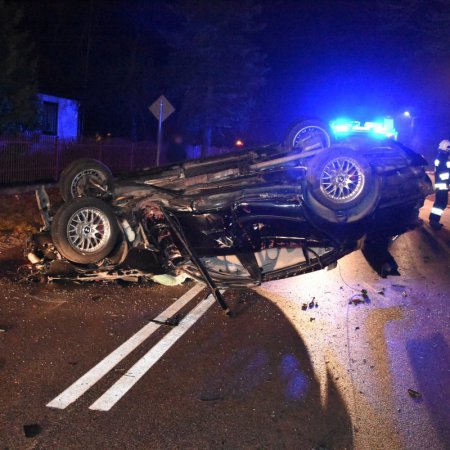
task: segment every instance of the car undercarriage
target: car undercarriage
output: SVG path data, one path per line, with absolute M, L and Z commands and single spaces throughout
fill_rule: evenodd
M 426 160 L 395 140 L 351 137 L 333 143 L 322 122 L 300 121 L 287 134 L 289 141 L 280 144 L 248 149 L 219 156 L 194 160 L 161 168 L 151 168 L 115 180 L 108 168 L 98 161 L 90 159 L 75 160 L 61 174 L 60 191 L 65 203 L 53 209 L 43 188 L 36 193 L 44 224 L 41 232 L 32 236 L 26 252 L 32 266 L 32 274 L 54 279 L 69 278 L 78 280 L 115 279 L 137 280 L 168 276 L 166 280 L 183 279 L 187 276 L 207 283 L 223 306 L 219 289 L 228 286 L 245 287 L 335 266 L 338 260 L 347 254 L 361 248 L 368 262 L 383 276 L 397 273 L 397 266 L 387 250 L 395 237 L 418 226 L 418 214 L 426 196 L 431 193 L 431 182 L 425 172 Z

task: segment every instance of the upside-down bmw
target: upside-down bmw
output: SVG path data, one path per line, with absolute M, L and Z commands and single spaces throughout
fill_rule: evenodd
M 211 158 L 194 160 L 161 168 L 152 168 L 115 181 L 108 168 L 99 161 L 84 159 L 73 162 L 61 173 L 60 192 L 65 202 L 55 211 L 47 211 L 45 193 L 40 196 L 45 228 L 32 237 L 28 256 L 40 273 L 59 273 L 63 264 L 79 279 L 128 276 L 133 268 L 127 257 L 135 249 L 141 249 L 141 256 L 150 264 L 147 275 L 166 273 L 176 275 L 181 273 L 207 281 L 210 287 L 257 285 L 265 281 L 289 277 L 334 266 L 339 258 L 360 248 L 370 263 L 384 276 L 397 271 L 397 266 L 387 250 L 392 238 L 417 226 L 419 209 L 431 190 L 431 182 L 425 172 L 426 161 L 418 154 L 392 139 L 348 138 L 333 142 L 327 126 L 321 122 L 308 120 L 296 123 L 289 131 L 283 144 L 248 149 Z

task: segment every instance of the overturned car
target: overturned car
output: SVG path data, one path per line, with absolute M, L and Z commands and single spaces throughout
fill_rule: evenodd
M 220 156 L 189 161 L 161 168 L 151 168 L 117 180 L 105 165 L 93 159 L 80 159 L 66 167 L 60 178 L 60 192 L 65 202 L 55 212 L 50 208 L 44 190 L 38 196 L 45 225 L 41 232 L 32 237 L 28 255 L 36 270 L 56 278 L 69 276 L 85 280 L 111 277 L 146 276 L 168 273 L 174 276 L 181 274 L 205 281 L 215 291 L 224 286 L 244 287 L 331 267 L 343 256 L 360 248 L 370 263 L 384 276 L 396 272 L 397 266 L 388 252 L 388 246 L 393 238 L 417 226 L 419 209 L 431 190 L 431 182 L 425 172 L 426 161 L 418 154 L 394 140 L 351 136 L 334 143 L 326 125 L 318 121 L 305 120 L 292 125 L 283 144 L 247 149 Z M 135 270 L 130 256 L 136 250 L 148 264 L 144 272 Z

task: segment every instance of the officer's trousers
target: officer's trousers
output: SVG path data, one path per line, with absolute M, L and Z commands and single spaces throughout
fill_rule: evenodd
M 448 192 L 447 188 L 442 190 L 437 190 L 434 204 L 429 218 L 430 222 L 439 222 L 442 215 L 447 206 L 448 202 Z

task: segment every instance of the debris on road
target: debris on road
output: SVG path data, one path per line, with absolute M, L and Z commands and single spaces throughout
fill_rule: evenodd
M 189 277 L 186 273 L 182 273 L 176 276 L 172 276 L 168 274 L 153 275 L 150 279 L 156 283 L 166 286 L 174 286 L 182 284 L 185 280 L 189 279 Z
M 370 303 L 370 299 L 368 295 L 368 291 L 366 289 L 362 289 L 361 292 L 354 295 L 350 298 L 349 303 L 350 304 L 357 305 L 361 303 Z
M 318 308 L 318 303 L 319 302 L 315 301 L 315 297 L 313 297 L 311 301 L 308 303 L 303 303 L 301 307 L 302 311 L 307 311 L 308 309 L 317 308 Z
M 179 325 L 181 319 L 180 315 L 176 315 L 175 317 L 169 318 L 164 321 L 162 321 L 155 319 L 151 319 L 150 322 L 153 322 L 158 324 L 171 326 L 175 326 Z
M 224 399 L 224 397 L 223 396 L 211 395 L 202 395 L 204 396 L 197 397 L 197 400 L 204 402 L 211 402 L 220 401 Z
M 422 394 L 421 393 L 410 388 L 409 390 L 408 388 L 408 393 L 410 396 L 411 397 L 415 399 L 419 399 L 422 398 Z
M 23 426 L 23 427 L 25 435 L 28 438 L 32 438 L 36 436 L 41 433 L 42 429 L 40 425 L 38 424 L 27 424 Z
M 363 302 L 365 301 L 357 296 L 350 298 L 349 304 L 352 304 L 357 305 L 361 303 L 365 303 Z
M 314 317 L 310 317 L 310 322 L 316 321 L 315 320 L 315 318 Z
M 392 284 L 391 286 L 394 290 L 399 291 L 403 291 L 407 288 L 406 287 L 405 285 L 397 284 Z
M 356 294 L 349 300 L 349 304 L 357 305 L 365 302 L 364 298 L 362 298 L 360 294 Z

